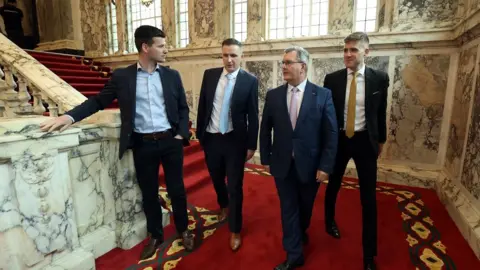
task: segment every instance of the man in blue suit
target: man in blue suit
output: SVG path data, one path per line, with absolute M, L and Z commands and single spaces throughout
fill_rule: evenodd
M 337 148 L 338 132 L 335 111 L 330 90 L 318 86 L 307 81 L 307 71 L 309 59 L 309 53 L 301 47 L 292 47 L 285 50 L 282 71 L 287 84 L 278 87 L 269 91 L 266 97 L 260 131 L 260 146 L 261 162 L 274 177 L 280 200 L 283 234 L 283 246 L 287 253 L 287 259 L 273 269 L 278 270 L 285 270 L 294 269 L 304 264 L 302 244 L 308 244 L 308 236 L 306 232 L 309 226 L 315 198 L 321 181 L 327 180 L 329 175 L 333 170 Z

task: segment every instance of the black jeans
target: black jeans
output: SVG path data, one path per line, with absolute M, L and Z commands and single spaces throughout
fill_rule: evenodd
M 162 214 L 158 193 L 159 187 L 159 167 L 162 163 L 165 175 L 166 188 L 172 203 L 174 221 L 178 233 L 180 234 L 186 230 L 188 225 L 187 202 L 183 179 L 183 147 L 182 140 L 176 139 L 171 136 L 167 138 L 155 141 L 151 140 L 144 140 L 138 135 L 134 133 L 134 142 L 133 155 L 137 178 L 143 197 L 143 206 L 147 221 L 147 230 L 155 239 L 163 239 Z

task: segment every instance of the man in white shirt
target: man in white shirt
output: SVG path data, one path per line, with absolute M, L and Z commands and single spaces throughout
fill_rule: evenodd
M 242 214 L 243 196 L 243 181 L 245 161 L 252 158 L 257 147 L 258 127 L 258 79 L 240 68 L 240 64 L 242 57 L 242 43 L 232 38 L 222 42 L 222 56 L 224 67 L 209 69 L 205 71 L 201 87 L 197 117 L 197 126 L 196 135 L 204 149 L 208 169 L 214 185 L 220 210 L 219 219 L 224 220 L 228 217 L 231 234 L 230 241 L 230 248 L 234 251 L 238 250 L 241 245 Z M 228 180 L 228 185 L 225 184 L 225 176 Z
M 344 55 L 344 61 L 346 68 L 327 75 L 324 81 L 324 86 L 332 91 L 332 95 L 335 106 L 339 129 L 338 150 L 336 158 L 335 168 L 329 180 L 325 196 L 325 220 L 327 233 L 336 238 L 340 238 L 340 232 L 334 219 L 336 198 L 341 186 L 341 182 L 348 162 L 352 157 L 355 162 L 359 180 L 363 219 L 363 241 L 364 269 L 376 269 L 374 258 L 377 254 L 377 221 L 376 198 L 377 164 L 377 159 L 381 152 L 386 139 L 386 113 L 389 82 L 388 74 L 365 66 L 364 59 L 369 53 L 369 40 L 367 34 L 360 32 L 356 32 L 345 38 Z

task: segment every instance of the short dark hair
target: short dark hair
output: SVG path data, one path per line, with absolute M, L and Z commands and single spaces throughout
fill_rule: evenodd
M 154 37 L 158 37 L 165 38 L 166 36 L 164 32 L 160 29 L 156 27 L 148 25 L 142 25 L 136 29 L 134 35 L 136 48 L 140 53 L 142 46 L 142 44 L 145 43 L 150 47 L 153 43 L 153 39 Z
M 242 47 L 242 43 L 239 41 L 233 38 L 227 38 L 229 39 L 225 39 L 222 43 L 222 47 L 225 46 L 236 45 L 240 47 L 240 48 Z
M 366 44 L 369 44 L 369 39 L 368 35 L 364 32 L 355 32 L 347 36 L 344 40 L 345 43 L 352 41 L 358 42 L 359 41 Z

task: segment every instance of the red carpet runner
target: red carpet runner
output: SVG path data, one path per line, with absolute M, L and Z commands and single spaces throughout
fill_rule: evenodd
M 130 270 L 139 269 L 151 270 L 155 269 L 196 270 L 272 269 L 277 264 L 284 260 L 285 254 L 282 248 L 280 214 L 279 202 L 273 179 L 258 166 L 247 166 L 244 183 L 244 239 L 242 248 L 236 254 L 230 251 L 228 242 L 229 232 L 226 223 L 218 224 L 215 213 L 217 209 L 216 196 L 206 170 L 201 150 L 196 144 L 186 149 L 185 164 L 185 184 L 187 189 L 191 226 L 201 243 L 193 253 L 187 253 L 175 237 L 172 224 L 166 228 L 167 239 L 155 257 L 143 262 L 138 262 L 138 257 L 142 249 L 143 243 L 127 251 L 116 249 L 97 259 L 96 267 L 101 270 L 126 269 Z M 480 269 L 480 264 L 437 197 L 433 190 L 378 184 L 378 213 L 379 241 L 378 268 L 387 270 L 420 269 L 454 269 L 467 270 Z M 354 181 L 346 181 L 338 199 L 337 221 L 342 232 L 342 240 L 335 240 L 324 233 L 323 204 L 325 185 L 319 191 L 309 232 L 310 242 L 305 251 L 306 265 L 300 269 L 310 270 L 325 269 L 335 270 L 354 269 L 362 269 L 361 234 L 361 208 L 358 187 Z M 165 199 L 165 190 L 161 189 L 160 194 Z
M 102 63 L 93 61 L 93 59 L 79 56 L 27 50 L 26 52 L 69 84 L 88 98 L 88 97 L 96 95 L 100 91 L 111 76 L 111 71 L 110 67 L 103 66 Z M 109 108 L 119 108 L 116 99 Z

